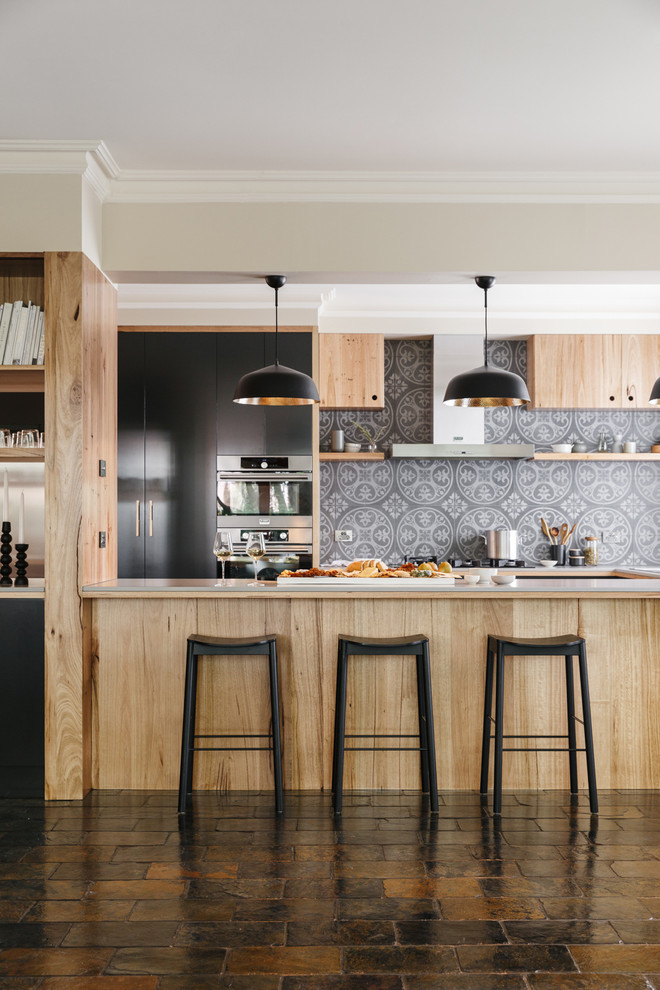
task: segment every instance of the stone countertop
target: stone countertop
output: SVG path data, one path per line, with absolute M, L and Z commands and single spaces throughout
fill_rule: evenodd
M 562 575 L 537 577 L 532 570 L 521 571 L 511 585 L 497 585 L 489 581 L 466 587 L 458 577 L 453 586 L 436 591 L 431 589 L 415 589 L 414 578 L 406 588 L 387 589 L 387 580 L 383 578 L 383 589 L 360 589 L 358 578 L 354 587 L 331 590 L 325 585 L 323 589 L 314 588 L 314 578 L 309 579 L 309 587 L 286 588 L 274 581 L 255 584 L 249 580 L 228 579 L 224 584 L 214 579 L 117 579 L 83 587 L 83 598 L 196 597 L 220 596 L 227 597 L 263 596 L 285 598 L 294 596 L 325 597 L 357 596 L 370 598 L 391 597 L 406 598 L 431 597 L 435 598 L 454 597 L 568 597 L 584 596 L 609 598 L 632 597 L 660 597 L 660 575 L 648 576 L 631 571 L 625 572 L 631 576 L 619 576 L 620 572 L 602 569 L 598 574 L 594 568 L 591 574 L 567 575 L 567 571 L 575 572 L 575 568 L 564 568 Z

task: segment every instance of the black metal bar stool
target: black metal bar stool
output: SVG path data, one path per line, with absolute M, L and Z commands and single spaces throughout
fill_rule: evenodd
M 585 752 L 586 757 L 590 810 L 593 814 L 598 813 L 598 807 L 585 639 L 572 635 L 530 639 L 506 638 L 488 635 L 480 790 L 482 795 L 487 795 L 491 732 L 491 723 L 494 723 L 494 789 L 493 814 L 501 814 L 502 787 L 502 752 L 509 751 L 569 752 L 570 794 L 576 794 L 578 789 L 577 772 L 577 752 Z M 503 735 L 504 684 L 504 656 L 565 656 L 565 666 L 568 726 L 567 735 Z M 503 739 L 568 739 L 568 747 L 503 747 Z M 583 719 L 576 717 L 573 669 L 573 659 L 578 656 Z M 583 722 L 585 747 L 577 748 L 575 722 Z M 491 715 L 494 671 L 496 680 L 495 718 Z
M 273 755 L 276 807 L 277 814 L 283 813 L 283 796 L 279 702 L 276 644 L 276 636 L 233 638 L 222 638 L 196 635 L 188 638 L 185 683 L 178 813 L 185 814 L 188 795 L 192 793 L 194 752 L 199 751 L 270 751 Z M 268 656 L 272 729 L 270 733 L 254 734 L 219 734 L 195 735 L 197 688 L 197 665 L 200 656 L 226 656 L 230 655 L 253 655 Z M 221 746 L 195 745 L 195 740 L 235 739 L 235 738 L 271 740 L 267 746 Z
M 340 635 L 338 639 L 338 659 L 336 693 L 332 786 L 335 814 L 341 814 L 342 806 L 344 755 L 346 750 L 356 751 L 367 750 L 371 751 L 420 749 L 422 792 L 429 793 L 432 812 L 438 812 L 437 778 L 428 638 L 422 635 L 394 638 L 359 638 Z M 345 734 L 348 658 L 356 655 L 415 656 L 416 662 L 419 734 Z M 346 739 L 418 739 L 418 746 L 345 746 Z

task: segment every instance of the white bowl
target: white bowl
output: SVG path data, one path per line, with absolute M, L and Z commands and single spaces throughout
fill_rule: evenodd
M 540 565 L 547 568 L 551 568 L 557 565 L 557 560 L 552 559 L 546 559 L 539 561 Z
M 492 575 L 492 580 L 495 584 L 502 585 L 506 585 L 510 584 L 514 582 L 516 578 L 516 573 L 497 573 Z
M 565 443 L 559 443 L 557 444 L 553 444 L 552 447 L 553 452 L 558 453 L 570 453 L 572 450 L 572 445 Z
M 480 575 L 471 572 L 463 575 L 463 580 L 465 584 L 470 585 L 476 585 L 481 580 Z
M 470 573 L 473 574 L 478 575 L 480 580 L 485 583 L 495 574 L 497 574 L 497 568 L 471 568 Z
M 350 453 L 356 453 L 360 452 L 361 448 L 361 444 L 352 442 L 345 442 L 344 448 L 345 452 Z

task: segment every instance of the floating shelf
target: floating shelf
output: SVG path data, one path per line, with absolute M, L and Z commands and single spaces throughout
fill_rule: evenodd
M 331 452 L 323 451 L 319 453 L 319 461 L 352 461 L 361 460 L 380 461 L 384 460 L 384 452 L 380 451 L 372 452 L 359 452 L 355 453 L 337 452 Z
M 44 448 L 13 447 L 15 448 L 0 448 L 0 462 L 44 462 L 45 458 L 45 453 Z
M 660 461 L 660 453 L 653 453 L 649 452 L 635 453 L 590 452 L 584 453 L 570 453 L 538 452 L 534 454 L 534 460 L 563 460 L 574 461 L 578 460 L 587 461 L 603 460 L 618 461 Z
M 44 365 L 34 366 L 5 365 L 0 367 L 0 392 L 44 392 Z

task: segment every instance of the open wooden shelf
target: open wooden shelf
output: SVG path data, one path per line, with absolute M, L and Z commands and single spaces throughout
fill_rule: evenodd
M 564 460 L 573 461 L 580 460 L 585 461 L 607 460 L 614 461 L 618 460 L 633 461 L 660 461 L 660 453 L 643 452 L 637 453 L 588 452 L 586 453 L 566 453 L 544 452 L 538 452 L 534 454 L 534 460 Z
M 0 462 L 44 462 L 45 458 L 45 453 L 44 448 L 34 448 L 22 447 L 4 448 L 0 447 Z
M 355 453 L 337 452 L 331 452 L 323 451 L 319 453 L 319 461 L 340 461 L 361 460 L 380 461 L 384 460 L 384 452 L 380 451 L 372 452 L 359 452 Z
M 37 365 L 22 366 L 16 365 L 5 365 L 0 367 L 0 392 L 44 392 L 44 365 Z

